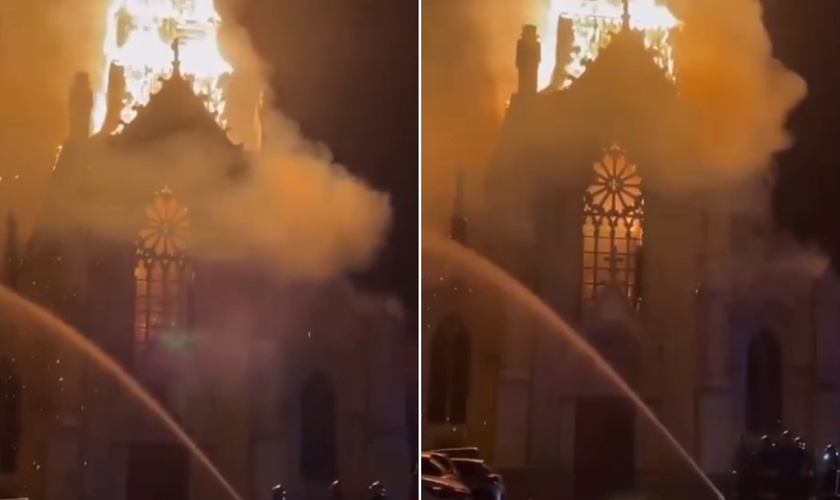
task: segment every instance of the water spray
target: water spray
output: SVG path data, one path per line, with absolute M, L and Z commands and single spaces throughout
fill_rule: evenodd
M 481 278 L 490 284 L 502 290 L 541 319 L 554 330 L 560 333 L 597 368 L 607 375 L 607 379 L 618 388 L 667 440 L 715 496 L 719 500 L 725 500 L 724 496 L 704 473 L 697 464 L 653 412 L 599 353 L 580 335 L 539 298 L 507 273 L 479 254 L 451 241 L 432 234 L 423 234 L 422 239 L 422 248 L 424 252 L 457 264 L 467 272 Z
M 0 284 L 0 307 L 19 313 L 22 317 L 67 341 L 80 352 L 93 361 L 111 375 L 155 416 L 161 420 L 172 433 L 212 475 L 221 485 L 233 500 L 244 500 L 195 443 L 160 404 L 128 373 L 110 356 L 75 329 L 44 308 L 23 298 L 6 287 Z

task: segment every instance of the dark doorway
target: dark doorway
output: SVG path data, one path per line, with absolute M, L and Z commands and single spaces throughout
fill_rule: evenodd
M 0 473 L 11 474 L 16 473 L 22 429 L 21 413 L 22 391 L 22 384 L 15 365 L 11 358 L 4 357 L 0 359 Z
M 127 500 L 189 500 L 189 458 L 186 452 L 181 446 L 167 443 L 136 443 L 129 446 L 127 489 Z
M 611 494 L 625 492 L 634 486 L 635 429 L 635 413 L 631 403 L 624 398 L 617 396 L 584 396 L 576 400 L 574 459 L 574 499 L 579 500 L 592 500 L 605 498 Z
M 747 371 L 746 425 L 748 432 L 756 434 L 769 434 L 781 428 L 782 413 L 781 362 L 781 348 L 775 335 L 770 331 L 765 329 L 760 331 L 751 341 L 748 348 Z
M 468 331 L 458 316 L 452 315 L 443 320 L 435 332 L 431 342 L 430 365 L 431 372 L 429 385 L 427 409 L 425 417 L 428 423 L 437 424 L 462 425 L 466 423 L 467 413 L 467 403 L 469 398 L 471 345 Z
M 332 382 L 322 373 L 318 372 L 312 375 L 302 390 L 301 398 L 300 468 L 303 479 L 314 482 L 331 482 L 337 478 L 337 430 L 336 397 Z

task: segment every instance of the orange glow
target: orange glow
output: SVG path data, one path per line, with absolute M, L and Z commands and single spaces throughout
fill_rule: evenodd
M 600 287 L 611 282 L 620 283 L 631 300 L 638 305 L 637 259 L 642 245 L 644 204 L 641 179 L 635 166 L 626 156 L 620 147 L 613 145 L 598 162 L 594 163 L 591 183 L 583 197 L 583 297 L 586 302 L 594 299 Z
M 551 0 L 540 29 L 542 45 L 541 64 L 539 71 L 539 88 L 546 88 L 552 85 L 552 76 L 556 59 L 558 22 L 561 17 L 570 20 L 572 25 L 572 44 L 569 62 L 565 68 L 566 79 L 555 84 L 565 89 L 574 79 L 580 77 L 585 70 L 585 62 L 594 60 L 600 51 L 609 41 L 611 35 L 621 30 L 624 7 L 622 0 Z M 631 24 L 632 29 L 643 31 L 646 46 L 656 52 L 656 62 L 673 78 L 674 71 L 673 50 L 669 40 L 672 30 L 679 27 L 680 23 L 667 8 L 658 4 L 656 0 L 630 0 L 629 5 Z
M 126 93 L 121 114 L 122 122 L 129 123 L 136 115 L 135 107 L 147 104 L 151 95 L 159 89 L 162 80 L 171 76 L 173 67 L 173 40 L 180 40 L 181 73 L 190 79 L 197 94 L 207 96 L 207 108 L 217 115 L 220 125 L 224 126 L 223 117 L 225 102 L 223 83 L 224 77 L 232 73 L 232 68 L 219 51 L 218 34 L 221 21 L 212 0 L 113 0 L 107 12 L 105 37 L 103 48 L 106 63 L 101 85 L 96 95 L 93 113 L 93 129 L 99 132 L 105 119 L 109 69 L 112 63 L 124 67 Z

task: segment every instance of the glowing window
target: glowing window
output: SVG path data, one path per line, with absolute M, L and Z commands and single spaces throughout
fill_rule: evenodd
M 135 310 L 134 339 L 137 348 L 144 348 L 160 331 L 188 326 L 190 298 L 194 272 L 184 253 L 185 240 L 190 227 L 187 209 L 181 206 L 167 187 L 156 194 L 155 200 L 145 210 L 146 222 L 138 237 L 137 249 Z
M 623 150 L 615 145 L 605 151 L 604 156 L 593 165 L 592 181 L 584 194 L 583 226 L 583 257 L 582 296 L 584 304 L 590 303 L 604 284 L 614 281 L 622 286 L 634 307 L 638 307 L 641 295 L 640 286 L 644 204 L 640 178 L 635 164 L 628 160 Z

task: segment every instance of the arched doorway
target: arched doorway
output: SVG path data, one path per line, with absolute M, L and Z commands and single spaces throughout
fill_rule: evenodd
M 332 383 L 323 373 L 318 372 L 312 375 L 303 388 L 300 401 L 301 418 L 300 468 L 302 478 L 307 481 L 314 482 L 328 482 L 337 479 L 337 425 L 335 392 Z
M 602 388 L 578 395 L 575 402 L 574 469 L 574 498 L 584 500 L 605 498 L 630 491 L 635 483 L 636 408 L 625 395 Z M 640 349 L 631 333 L 618 325 L 589 332 L 587 336 L 592 345 L 632 388 L 637 385 Z M 606 376 L 601 373 L 585 372 L 591 377 L 602 379 Z M 616 289 L 616 297 L 626 301 L 623 291 Z
M 762 329 L 750 342 L 747 353 L 746 428 L 748 432 L 755 434 L 768 434 L 780 429 L 782 416 L 782 389 L 781 346 L 776 336 L 769 329 Z
M 179 444 L 159 442 L 136 442 L 128 445 L 128 463 L 126 491 L 126 500 L 147 500 L 153 498 L 171 500 L 188 500 L 190 496 L 190 457 L 186 449 Z

